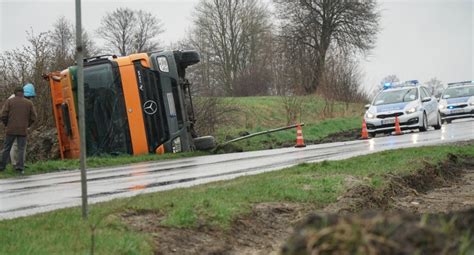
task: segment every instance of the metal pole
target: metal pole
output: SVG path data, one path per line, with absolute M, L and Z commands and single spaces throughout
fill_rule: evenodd
M 291 126 L 277 128 L 265 131 L 263 131 L 251 134 L 237 138 L 227 141 L 221 145 L 226 145 L 230 143 L 236 142 L 242 140 L 250 138 L 257 136 L 271 133 L 285 130 L 295 128 L 298 126 L 298 124 L 293 124 L 295 125 L 289 125 Z M 302 123 L 300 124 L 299 124 L 301 127 L 305 125 L 306 124 Z
M 82 37 L 81 4 L 81 0 L 75 0 L 76 8 L 76 53 L 77 73 L 78 103 L 79 133 L 80 131 L 80 163 L 81 181 L 82 203 L 82 215 L 83 219 L 87 219 L 88 215 L 87 187 L 86 162 L 86 158 L 85 123 L 84 96 L 84 92 L 83 69 L 83 52 Z

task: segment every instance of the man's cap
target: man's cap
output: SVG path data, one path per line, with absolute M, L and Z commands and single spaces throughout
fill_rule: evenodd
M 16 87 L 14 91 L 14 93 L 16 93 L 20 92 L 24 93 L 24 91 L 23 87 Z

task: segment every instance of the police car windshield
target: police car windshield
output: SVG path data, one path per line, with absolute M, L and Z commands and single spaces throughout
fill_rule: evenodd
M 406 88 L 408 89 L 386 90 L 384 91 L 378 94 L 378 95 L 374 100 L 374 101 L 373 105 L 377 106 L 378 105 L 392 104 L 395 103 L 408 102 L 413 101 L 418 99 L 418 90 L 415 88 Z
M 442 98 L 445 99 L 450 98 L 469 97 L 474 96 L 474 86 L 459 86 L 461 87 L 457 87 L 447 88 L 444 92 Z

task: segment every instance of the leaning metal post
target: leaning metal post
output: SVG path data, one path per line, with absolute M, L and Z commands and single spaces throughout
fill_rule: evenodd
M 81 0 L 75 0 L 76 7 L 76 51 L 77 73 L 78 102 L 80 142 L 80 163 L 81 181 L 82 203 L 82 215 L 83 219 L 87 219 L 88 215 L 87 187 L 86 163 L 86 159 L 85 122 L 84 97 L 83 64 L 83 48 L 82 41 L 81 6 Z
M 277 128 L 269 130 L 259 132 L 251 134 L 237 138 L 227 141 L 221 145 L 225 145 L 242 140 L 250 138 L 257 136 L 271 133 L 285 130 L 295 128 L 299 125 L 301 127 L 305 125 L 304 123 L 299 123 L 301 124 L 296 124 L 284 127 Z

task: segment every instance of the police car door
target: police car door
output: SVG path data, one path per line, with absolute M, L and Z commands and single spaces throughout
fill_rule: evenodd
M 422 87 L 420 87 L 422 103 L 423 107 L 426 111 L 428 119 L 428 124 L 430 125 L 436 122 L 437 121 L 436 102 L 427 90 L 426 88 Z M 431 99 L 428 101 L 424 101 L 429 98 Z

